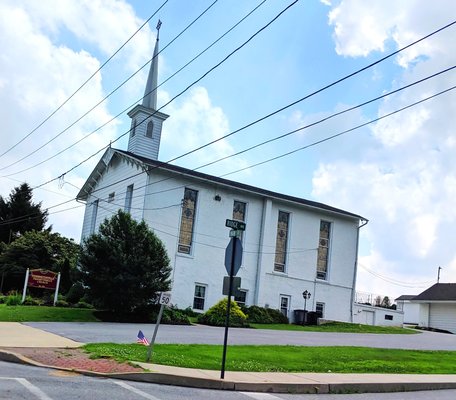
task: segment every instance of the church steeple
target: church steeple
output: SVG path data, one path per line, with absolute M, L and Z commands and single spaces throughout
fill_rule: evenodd
M 157 111 L 157 98 L 158 64 L 159 31 L 161 26 L 161 21 L 159 20 L 157 26 L 157 37 L 143 99 L 141 105 L 137 105 L 127 113 L 132 119 L 128 147 L 128 151 L 141 156 L 157 160 L 158 156 L 162 129 L 162 124 L 169 116 L 163 113 Z
M 158 59 L 159 37 L 159 31 L 161 26 L 161 22 L 159 19 L 157 26 L 157 36 L 151 64 L 142 104 L 143 106 L 156 110 L 157 104 L 157 90 L 158 64 Z

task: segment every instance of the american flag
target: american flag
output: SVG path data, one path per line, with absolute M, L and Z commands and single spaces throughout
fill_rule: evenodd
M 149 342 L 140 329 L 137 336 L 137 343 L 142 344 L 146 346 L 150 345 L 149 344 Z

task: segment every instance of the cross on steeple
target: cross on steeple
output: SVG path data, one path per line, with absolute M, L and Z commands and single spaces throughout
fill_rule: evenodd
M 157 31 L 157 40 L 159 40 L 159 31 L 161 27 L 162 23 L 160 19 L 159 19 L 156 27 Z

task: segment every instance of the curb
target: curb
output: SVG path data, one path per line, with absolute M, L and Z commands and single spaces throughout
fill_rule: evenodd
M 156 372 L 120 373 L 100 373 L 86 370 L 72 369 L 41 364 L 17 353 L 0 349 L 0 361 L 10 362 L 39 367 L 78 373 L 87 376 L 150 383 L 206 389 L 251 392 L 301 394 L 381 393 L 431 390 L 456 389 L 456 382 L 380 382 L 376 383 L 368 382 L 334 383 L 296 383 L 274 382 L 243 382 L 227 380 L 193 377 Z M 427 375 L 422 375 L 424 380 Z

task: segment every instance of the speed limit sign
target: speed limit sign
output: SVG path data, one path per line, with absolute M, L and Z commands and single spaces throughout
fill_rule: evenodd
M 159 303 L 159 304 L 166 305 L 170 305 L 171 297 L 171 293 L 169 292 L 162 292 L 160 296 Z

